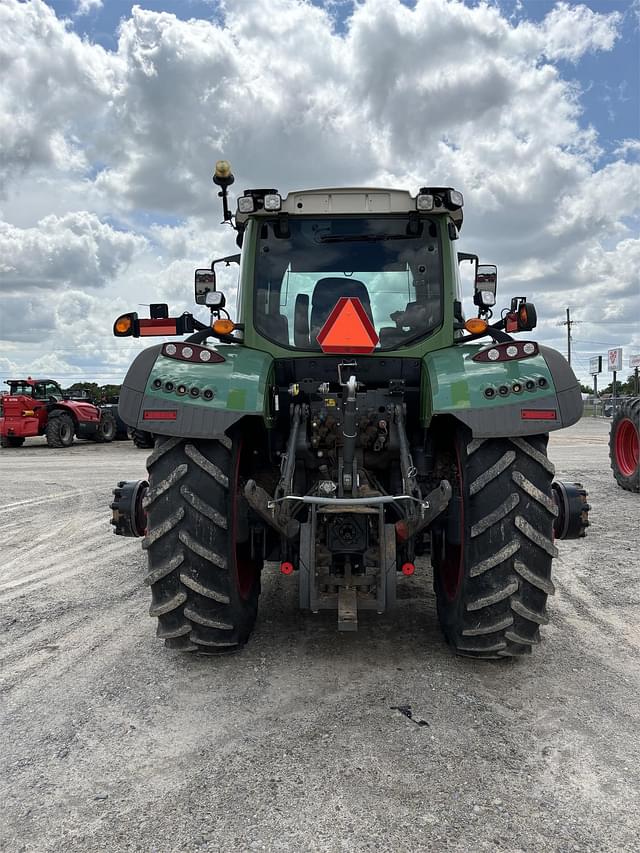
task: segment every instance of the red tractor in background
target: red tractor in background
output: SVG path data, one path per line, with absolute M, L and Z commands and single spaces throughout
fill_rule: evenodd
M 45 435 L 49 447 L 57 448 L 68 447 L 73 443 L 75 437 L 89 439 L 99 442 L 111 442 L 116 434 L 116 423 L 112 413 L 99 408 L 88 401 L 70 399 L 64 395 L 58 383 L 50 379 L 28 379 L 14 379 L 6 380 L 10 390 L 0 395 L 0 444 L 3 448 L 18 447 L 24 443 L 25 438 Z

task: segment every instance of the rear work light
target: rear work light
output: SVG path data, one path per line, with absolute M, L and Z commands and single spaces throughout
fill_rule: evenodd
M 208 348 L 192 344 L 179 344 L 167 343 L 162 346 L 162 355 L 173 359 L 195 363 L 221 363 L 226 360 L 217 352 Z
M 518 341 L 519 342 L 495 344 L 477 352 L 471 359 L 475 362 L 492 362 L 516 360 L 532 357 L 539 353 L 538 344 L 528 341 L 524 342 Z
M 273 193 L 264 195 L 264 209 L 267 211 L 280 211 L 282 204 L 282 200 L 280 195 L 276 193 Z
M 433 195 L 424 193 L 419 193 L 416 199 L 416 204 L 417 210 L 422 211 L 428 212 L 433 210 L 434 206 L 434 199 Z

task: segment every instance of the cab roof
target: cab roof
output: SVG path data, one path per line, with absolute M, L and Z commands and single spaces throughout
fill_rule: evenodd
M 361 214 L 366 215 L 392 213 L 418 213 L 422 215 L 449 215 L 459 230 L 463 220 L 462 207 L 451 209 L 446 206 L 443 199 L 444 194 L 453 188 L 444 187 L 424 188 L 415 196 L 406 190 L 388 188 L 350 187 L 348 188 L 322 188 L 293 191 L 282 197 L 280 211 L 266 210 L 258 204 L 256 211 L 250 213 L 236 212 L 236 221 L 242 223 L 252 216 L 269 217 L 280 214 L 299 215 Z M 425 193 L 434 193 L 435 207 L 427 212 L 417 209 L 417 197 Z M 245 196 L 250 195 L 258 198 L 267 194 L 277 194 L 277 190 L 266 190 L 250 189 L 245 191 Z

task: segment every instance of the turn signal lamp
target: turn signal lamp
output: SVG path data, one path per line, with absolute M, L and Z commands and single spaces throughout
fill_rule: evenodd
M 212 326 L 212 329 L 215 334 L 222 335 L 229 335 L 237 328 L 234 322 L 228 319 L 216 319 Z
M 135 334 L 135 325 L 137 318 L 137 313 L 134 312 L 122 315 L 117 318 L 114 324 L 113 331 L 115 336 L 130 336 Z
M 478 334 L 482 333 L 486 331 L 488 327 L 487 321 L 481 318 L 469 318 L 465 323 L 465 329 L 472 334 Z
M 524 302 L 519 306 L 517 317 L 518 330 L 529 331 L 536 327 L 537 323 L 537 314 L 534 305 L 531 303 Z

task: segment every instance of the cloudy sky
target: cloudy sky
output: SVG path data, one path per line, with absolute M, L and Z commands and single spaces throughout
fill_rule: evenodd
M 120 382 L 139 344 L 110 336 L 114 316 L 153 301 L 168 301 L 173 311 L 192 310 L 192 270 L 236 249 L 233 232 L 220 226 L 219 204 L 211 178 L 214 162 L 223 156 L 232 162 L 238 187 L 273 186 L 283 191 L 323 185 L 389 185 L 416 191 L 423 184 L 455 186 L 465 195 L 465 222 L 459 246 L 499 265 L 500 304 L 514 295 L 528 295 L 539 307 L 538 339 L 566 352 L 565 310 L 572 308 L 574 366 L 581 379 L 588 379 L 588 357 L 623 346 L 625 369 L 631 353 L 640 353 L 640 119 L 639 112 L 640 0 L 592 0 L 579 4 L 541 0 L 358 0 L 156 0 L 137 6 L 123 0 L 0 0 L 0 375 L 47 374 L 66 384 L 82 379 Z

